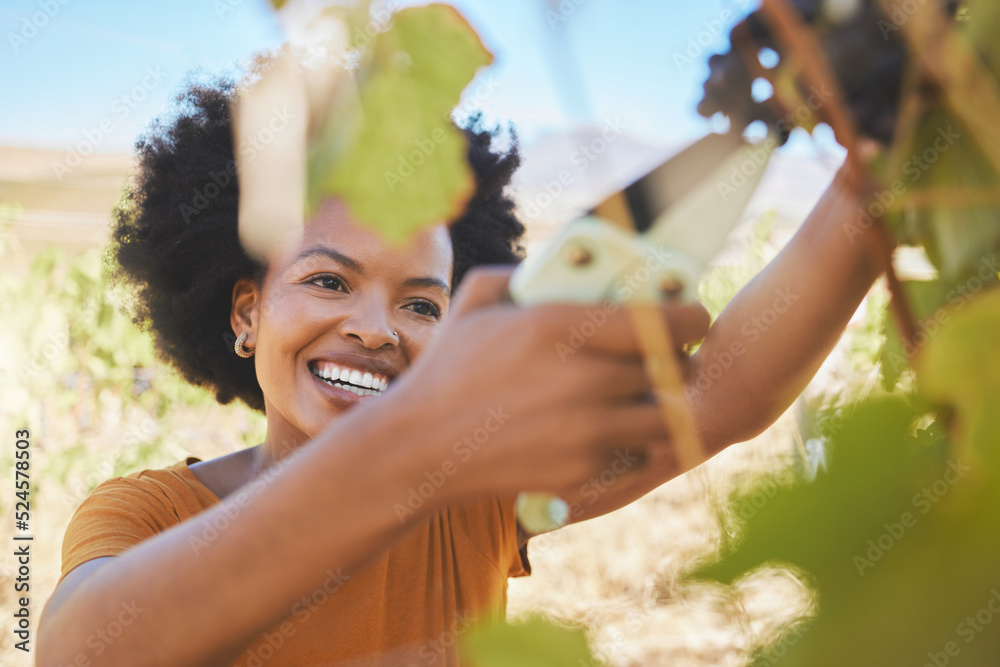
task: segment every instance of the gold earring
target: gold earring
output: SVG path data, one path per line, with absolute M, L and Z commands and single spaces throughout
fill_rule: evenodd
M 236 340 L 234 346 L 234 350 L 237 355 L 243 358 L 248 358 L 253 356 L 256 350 L 252 349 L 248 350 L 243 347 L 243 343 L 247 337 L 247 333 L 243 332 Z

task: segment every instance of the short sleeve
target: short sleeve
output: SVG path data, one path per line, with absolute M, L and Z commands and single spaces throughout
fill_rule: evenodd
M 508 558 L 509 566 L 507 573 L 507 577 L 516 577 L 527 576 L 531 574 L 531 566 L 528 556 L 528 546 L 526 536 L 523 532 L 517 519 L 515 509 L 516 497 L 504 497 L 499 499 L 504 534 L 505 554 Z M 518 545 L 523 539 L 524 545 Z
M 179 520 L 155 485 L 141 479 L 118 477 L 100 483 L 81 504 L 72 517 L 65 532 L 62 547 L 62 564 L 60 581 L 74 568 L 85 562 L 96 558 L 119 555 L 128 549 L 177 524 Z
M 488 559 L 504 578 L 530 575 L 531 570 L 526 547 L 519 548 L 519 533 L 515 510 L 516 496 L 503 497 L 497 496 L 484 496 L 451 506 L 447 510 L 452 529 L 465 538 L 484 556 Z

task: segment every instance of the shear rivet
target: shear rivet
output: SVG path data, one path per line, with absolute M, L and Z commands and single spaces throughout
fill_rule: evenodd
M 592 254 L 584 248 L 580 246 L 572 246 L 567 249 L 566 255 L 568 260 L 572 265 L 579 266 L 584 266 L 590 263 L 593 258 Z
M 679 297 L 683 291 L 684 287 L 683 283 L 675 278 L 666 278 L 660 285 L 661 292 L 667 299 L 675 299 Z

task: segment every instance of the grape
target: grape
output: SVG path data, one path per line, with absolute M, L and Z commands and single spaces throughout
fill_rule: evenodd
M 791 5 L 818 39 L 844 97 L 843 104 L 851 114 L 859 133 L 885 144 L 892 142 L 900 100 L 900 92 L 908 55 L 898 26 L 882 13 L 877 0 L 792 0 Z M 697 111 L 706 118 L 720 112 L 728 116 L 734 129 L 743 129 L 755 121 L 764 121 L 774 132 L 781 144 L 786 141 L 792 126 L 804 124 L 792 108 L 780 114 L 777 106 L 753 101 L 751 92 L 754 75 L 744 60 L 743 53 L 757 53 L 764 48 L 773 49 L 782 60 L 785 54 L 759 9 L 734 27 L 730 36 L 732 47 L 726 54 L 715 54 L 709 58 L 710 74 L 704 85 L 704 94 Z M 944 16 L 954 18 L 961 3 L 954 0 L 928 0 L 940 4 Z M 809 109 L 816 114 L 797 114 L 810 120 L 808 127 L 826 118 L 824 109 Z M 800 77 L 796 82 L 802 99 L 808 99 L 814 93 Z

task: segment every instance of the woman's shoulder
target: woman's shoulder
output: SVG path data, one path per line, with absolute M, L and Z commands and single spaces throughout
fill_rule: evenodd
M 138 470 L 100 482 L 87 496 L 74 514 L 74 519 L 81 514 L 111 515 L 118 512 L 134 515 L 142 515 L 143 519 L 152 525 L 160 526 L 172 524 L 182 521 L 216 503 L 220 500 L 194 475 L 189 466 L 200 461 L 197 457 L 190 456 L 163 468 Z
M 81 563 L 97 557 L 114 556 L 139 543 L 182 522 L 215 503 L 219 500 L 198 481 L 189 468 L 189 464 L 199 461 L 196 457 L 188 457 L 164 468 L 140 470 L 103 481 L 92 490 L 75 511 L 68 524 L 64 535 L 62 549 L 63 563 L 62 576 Z
M 138 489 L 158 494 L 174 503 L 181 503 L 179 509 L 187 508 L 193 511 L 199 511 L 218 502 L 219 498 L 192 470 L 192 465 L 205 463 L 199 457 L 189 456 L 165 467 L 154 469 L 144 469 L 130 473 L 118 479 Z

